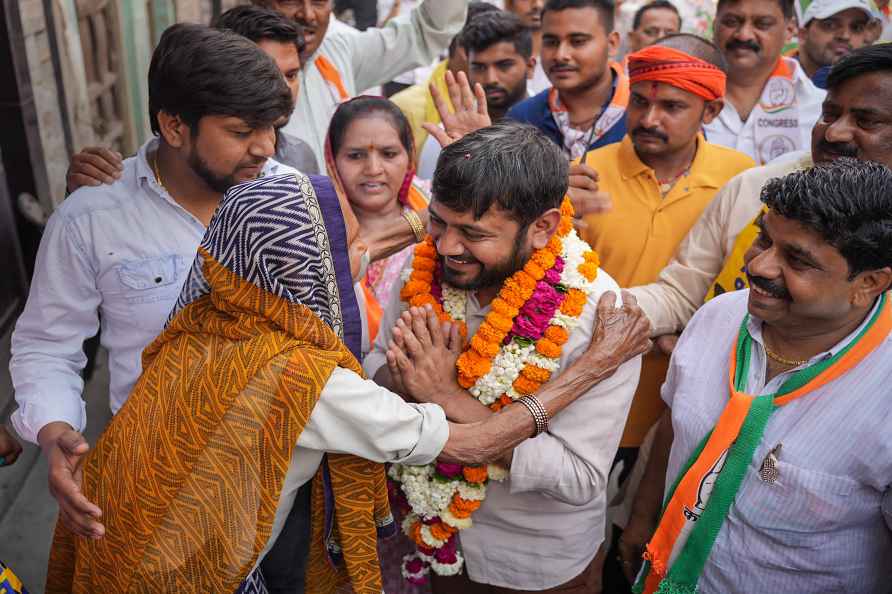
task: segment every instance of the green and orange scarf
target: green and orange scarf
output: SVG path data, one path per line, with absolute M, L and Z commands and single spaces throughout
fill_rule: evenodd
M 855 367 L 881 344 L 892 331 L 892 308 L 885 293 L 869 322 L 854 340 L 832 357 L 800 370 L 787 379 L 776 393 L 753 397 L 746 393 L 753 341 L 748 329 L 748 316 L 744 317 L 730 361 L 730 398 L 714 429 L 704 437 L 687 461 L 670 489 L 660 522 L 646 549 L 646 562 L 633 591 L 640 594 L 694 594 L 697 590 L 697 584 L 713 545 L 739 489 L 772 414 L 778 408 L 812 392 L 840 377 Z M 707 477 L 717 473 L 713 489 L 704 504 L 700 490 Z

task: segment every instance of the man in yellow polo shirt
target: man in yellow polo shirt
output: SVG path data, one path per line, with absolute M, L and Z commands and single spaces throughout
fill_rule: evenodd
M 584 239 L 600 254 L 602 268 L 625 287 L 653 282 L 672 257 L 678 245 L 720 188 L 731 178 L 755 164 L 751 158 L 734 150 L 708 143 L 700 132 L 701 126 L 713 120 L 722 110 L 726 76 L 724 60 L 718 48 L 701 38 L 686 33 L 668 37 L 628 57 L 631 94 L 626 114 L 628 133 L 621 142 L 598 149 L 588 154 L 584 161 L 599 174 L 599 186 L 612 196 L 613 208 L 609 212 L 585 217 Z M 659 420 L 664 407 L 659 392 L 668 364 L 668 356 L 658 351 L 645 356 L 640 383 L 631 408 L 612 474 L 619 475 L 612 483 L 624 483 L 637 457 L 638 450 L 650 428 Z

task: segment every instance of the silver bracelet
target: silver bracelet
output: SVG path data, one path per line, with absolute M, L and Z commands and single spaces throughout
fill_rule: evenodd
M 535 396 L 529 395 L 522 395 L 517 401 L 525 406 L 532 416 L 535 424 L 535 434 L 536 436 L 548 430 L 549 417 L 547 411 L 541 403 Z

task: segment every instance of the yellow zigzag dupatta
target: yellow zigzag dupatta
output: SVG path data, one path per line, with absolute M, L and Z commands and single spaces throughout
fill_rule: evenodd
M 887 294 L 882 294 L 879 307 L 866 327 L 853 341 L 833 357 L 800 370 L 787 380 L 776 393 L 754 397 L 745 393 L 753 340 L 747 329 L 748 314 L 742 321 L 735 349 L 731 352 L 730 369 L 730 399 L 712 432 L 706 435 L 687 461 L 671 489 L 659 525 L 644 554 L 647 561 L 633 591 L 639 594 L 693 594 L 712 547 L 738 491 L 771 415 L 775 410 L 831 382 L 856 366 L 882 343 L 892 331 L 892 311 Z M 701 515 L 685 538 L 683 531 L 698 500 L 699 485 L 714 467 L 720 467 L 718 477 Z

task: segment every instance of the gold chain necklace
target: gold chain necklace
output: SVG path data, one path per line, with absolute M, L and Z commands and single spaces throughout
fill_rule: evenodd
M 163 182 L 160 174 L 160 170 L 158 164 L 158 155 L 156 151 L 153 160 L 153 172 L 155 176 L 157 182 L 165 192 L 169 192 Z
M 769 349 L 767 345 L 763 341 L 763 347 L 768 357 L 773 360 L 784 365 L 794 367 L 798 367 L 807 363 L 810 359 L 802 360 L 795 360 L 787 359 L 781 356 Z

